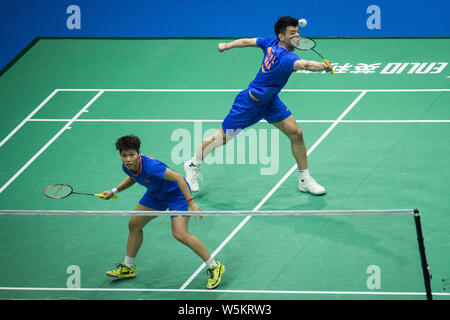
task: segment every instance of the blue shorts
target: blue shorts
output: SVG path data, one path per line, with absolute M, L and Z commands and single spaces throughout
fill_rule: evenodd
M 264 119 L 271 123 L 282 121 L 291 115 L 291 113 L 284 103 L 280 99 L 277 94 L 271 101 L 264 103 L 255 101 L 250 97 L 248 88 L 239 93 L 236 97 L 229 113 L 222 123 L 222 127 L 223 131 L 231 136 L 237 135 L 240 130 L 248 127 L 258 122 L 262 119 Z
M 147 191 L 138 203 L 142 205 L 154 209 L 158 211 L 164 211 L 168 209 L 171 211 L 188 211 L 188 204 L 185 197 L 179 188 L 167 194 L 167 195 L 164 199 L 158 198 L 154 195 Z M 170 217 L 172 218 L 176 217 L 176 215 Z

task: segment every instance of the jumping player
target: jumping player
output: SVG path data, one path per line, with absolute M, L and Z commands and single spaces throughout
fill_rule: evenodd
M 264 53 L 263 61 L 258 73 L 247 89 L 240 92 L 236 97 L 229 113 L 216 133 L 204 140 L 193 158 L 187 161 L 184 165 L 187 181 L 193 191 L 199 191 L 200 166 L 204 158 L 216 148 L 224 145 L 242 130 L 264 119 L 276 127 L 288 137 L 291 143 L 292 153 L 296 161 L 299 172 L 299 178 L 298 189 L 302 192 L 308 192 L 314 195 L 321 195 L 326 193 L 325 188 L 316 182 L 309 173 L 306 147 L 303 137 L 303 133 L 288 108 L 280 99 L 278 95 L 287 82 L 291 74 L 297 70 L 324 71 L 331 72 L 332 66 L 322 63 L 301 59 L 293 52 L 295 47 L 291 45 L 291 39 L 299 36 L 298 20 L 292 17 L 281 17 L 275 24 L 275 36 L 264 38 L 243 38 L 230 42 L 218 44 L 218 50 L 221 52 L 235 48 L 250 47 L 260 47 Z

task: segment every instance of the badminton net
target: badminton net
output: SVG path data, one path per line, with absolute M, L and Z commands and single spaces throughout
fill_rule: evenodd
M 163 270 L 177 274 L 187 264 L 198 265 L 200 261 L 194 253 L 178 243 L 172 236 L 169 215 L 203 216 L 199 221 L 190 220 L 189 232 L 199 237 L 211 253 L 217 248 L 216 254 L 227 266 L 223 289 L 240 289 L 240 284 L 251 290 L 294 292 L 335 292 L 337 296 L 350 292 L 365 294 L 376 293 L 412 295 L 416 298 L 432 299 L 430 283 L 431 273 L 427 262 L 419 211 L 415 209 L 398 209 L 394 210 L 352 210 L 226 211 L 177 212 L 161 211 L 142 212 L 130 211 L 42 210 L 0 210 L 0 232 L 3 238 L 0 244 L 0 268 L 9 272 L 0 274 L 0 298 L 7 299 L 22 298 L 19 292 L 7 288 L 23 288 L 22 293 L 28 288 L 70 288 L 68 266 L 79 267 L 82 275 L 81 288 L 101 288 L 105 286 L 105 271 L 115 263 L 123 259 L 128 232 L 128 221 L 131 216 L 163 216 L 151 221 L 144 229 L 144 241 L 136 261 L 141 271 L 148 279 L 144 286 L 159 285 L 166 288 L 179 286 L 186 279 L 171 279 L 163 274 Z M 194 279 L 188 287 L 204 287 L 203 279 Z M 252 217 L 251 222 L 242 227 L 243 217 Z M 246 275 L 241 281 L 239 275 Z

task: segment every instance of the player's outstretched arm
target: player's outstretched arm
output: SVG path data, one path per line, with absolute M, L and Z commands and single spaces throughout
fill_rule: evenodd
M 116 188 L 118 193 L 119 192 L 122 191 L 130 187 L 136 183 L 136 181 L 130 177 L 128 175 Z M 101 193 L 106 196 L 102 199 L 107 200 L 114 196 L 114 192 L 112 190 L 108 190 Z
M 306 60 L 302 59 L 301 60 L 297 60 L 294 64 L 294 70 L 298 70 L 319 71 L 325 71 L 329 72 L 332 70 L 332 66 L 327 64 L 323 62 L 319 62 L 310 60 Z
M 228 42 L 218 43 L 218 51 L 221 52 L 234 48 L 251 47 L 255 47 L 257 46 L 256 41 L 257 38 L 243 38 Z

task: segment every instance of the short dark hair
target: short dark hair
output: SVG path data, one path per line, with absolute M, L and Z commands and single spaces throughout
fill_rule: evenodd
M 278 39 L 278 34 L 281 33 L 285 33 L 287 27 L 291 26 L 296 27 L 298 24 L 298 19 L 295 18 L 290 16 L 282 16 L 284 17 L 280 17 L 274 26 L 275 34 L 277 37 Z
M 138 153 L 140 150 L 140 146 L 141 142 L 139 138 L 136 136 L 132 135 L 129 135 L 121 137 L 115 142 L 116 149 L 120 152 L 124 150 L 132 149 L 137 151 Z

